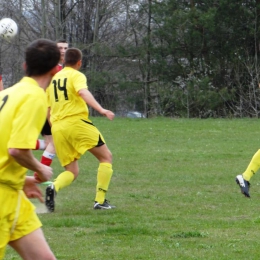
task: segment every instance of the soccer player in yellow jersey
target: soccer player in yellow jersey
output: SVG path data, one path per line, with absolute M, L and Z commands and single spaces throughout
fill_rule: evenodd
M 78 177 L 79 169 L 77 160 L 87 151 L 93 154 L 99 161 L 99 166 L 97 174 L 97 178 L 96 195 L 94 205 L 94 209 L 111 209 L 115 207 L 109 204 L 105 196 L 108 189 L 111 178 L 113 172 L 112 167 L 112 155 L 106 144 L 102 135 L 94 125 L 89 118 L 88 106 L 90 106 L 101 114 L 111 120 L 115 117 L 112 111 L 104 109 L 95 99 L 88 89 L 86 76 L 79 71 L 82 63 L 82 54 L 80 50 L 75 48 L 69 48 L 65 54 L 65 67 L 55 75 L 50 85 L 47 90 L 47 94 L 50 107 L 50 119 L 52 126 L 52 133 L 57 155 L 61 164 L 66 169 L 56 179 L 53 184 L 46 187 L 46 197 L 45 203 L 50 212 L 54 211 L 55 205 L 54 197 L 56 193 L 73 182 Z
M 28 198 L 37 198 L 44 203 L 41 192 L 34 177 L 26 176 L 27 169 L 37 171 L 40 181 L 47 181 L 51 179 L 52 175 L 52 169 L 48 166 L 41 164 L 33 155 L 31 149 L 34 149 L 36 141 L 46 119 L 47 109 L 47 100 L 45 91 L 57 69 L 56 67 L 60 57 L 60 53 L 55 42 L 44 39 L 39 39 L 31 43 L 27 48 L 25 52 L 25 61 L 24 65 L 26 76 L 19 82 L 12 87 L 0 92 L 0 129 L 1 133 L 0 150 L 0 259 L 4 258 L 5 249 L 8 244 L 18 252 L 22 259 L 29 260 L 54 260 L 56 259 L 45 239 L 41 227 L 42 225 L 34 210 L 35 208 Z
M 260 166 L 260 150 L 258 150 L 254 155 L 251 160 L 245 171 L 242 175 L 237 175 L 236 177 L 236 181 L 239 186 L 240 186 L 241 192 L 243 194 L 247 197 L 250 198 L 249 190 L 250 186 L 250 182 L 249 182 L 252 176 L 259 170 Z

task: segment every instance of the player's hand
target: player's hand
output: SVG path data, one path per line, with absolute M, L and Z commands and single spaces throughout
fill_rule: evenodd
M 24 192 L 28 198 L 36 198 L 41 202 L 43 203 L 44 201 L 42 193 L 36 182 L 35 178 L 31 176 L 26 176 L 26 177 L 23 189 Z
M 113 120 L 115 116 L 115 115 L 112 111 L 104 109 L 103 110 L 101 114 L 105 116 L 110 120 Z
M 34 177 L 37 182 L 39 183 L 43 182 L 48 181 L 50 180 L 53 174 L 52 168 L 43 164 L 42 163 L 41 169 L 36 173 L 35 173 Z

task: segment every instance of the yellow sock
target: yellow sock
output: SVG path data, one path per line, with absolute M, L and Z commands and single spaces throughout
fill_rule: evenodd
M 253 175 L 257 172 L 260 167 L 260 148 L 254 155 L 251 160 L 246 170 L 243 174 L 243 178 L 248 181 L 250 180 Z
M 102 205 L 105 199 L 106 192 L 108 189 L 111 178 L 113 173 L 112 166 L 110 163 L 100 163 L 99 166 L 97 176 L 96 196 L 95 201 L 96 201 Z
M 72 172 L 68 171 L 65 171 L 58 175 L 59 176 L 55 179 L 54 184 L 56 193 L 57 192 L 61 189 L 65 187 L 70 185 L 74 180 L 74 175 Z

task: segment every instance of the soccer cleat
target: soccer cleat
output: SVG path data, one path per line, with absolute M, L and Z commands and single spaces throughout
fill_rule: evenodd
M 48 185 L 46 189 L 45 200 L 45 204 L 49 212 L 54 212 L 55 207 L 55 203 L 54 199 L 56 195 L 56 193 L 55 188 L 53 184 L 49 184 L 51 185 Z
M 250 187 L 250 183 L 244 179 L 242 175 L 237 175 L 236 178 L 236 182 L 240 187 L 242 195 L 243 193 L 246 197 L 250 198 L 249 189 Z
M 117 207 L 114 206 L 109 204 L 109 203 L 105 198 L 105 202 L 104 200 L 103 204 L 101 204 L 96 201 L 95 201 L 93 209 L 112 209 Z

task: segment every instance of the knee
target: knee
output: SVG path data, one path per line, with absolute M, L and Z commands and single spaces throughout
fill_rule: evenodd
M 107 161 L 112 164 L 113 157 L 111 152 L 109 151 L 108 150 L 107 157 Z
M 74 180 L 78 177 L 79 171 L 75 171 L 77 172 L 73 172 L 74 178 Z
M 74 180 L 78 177 L 79 173 L 79 168 L 75 168 L 71 169 L 72 168 L 65 167 L 66 171 L 67 171 L 71 172 L 74 176 Z
M 55 154 L 56 153 L 55 148 L 53 141 L 49 142 L 49 143 L 46 149 L 47 150 L 52 153 Z

